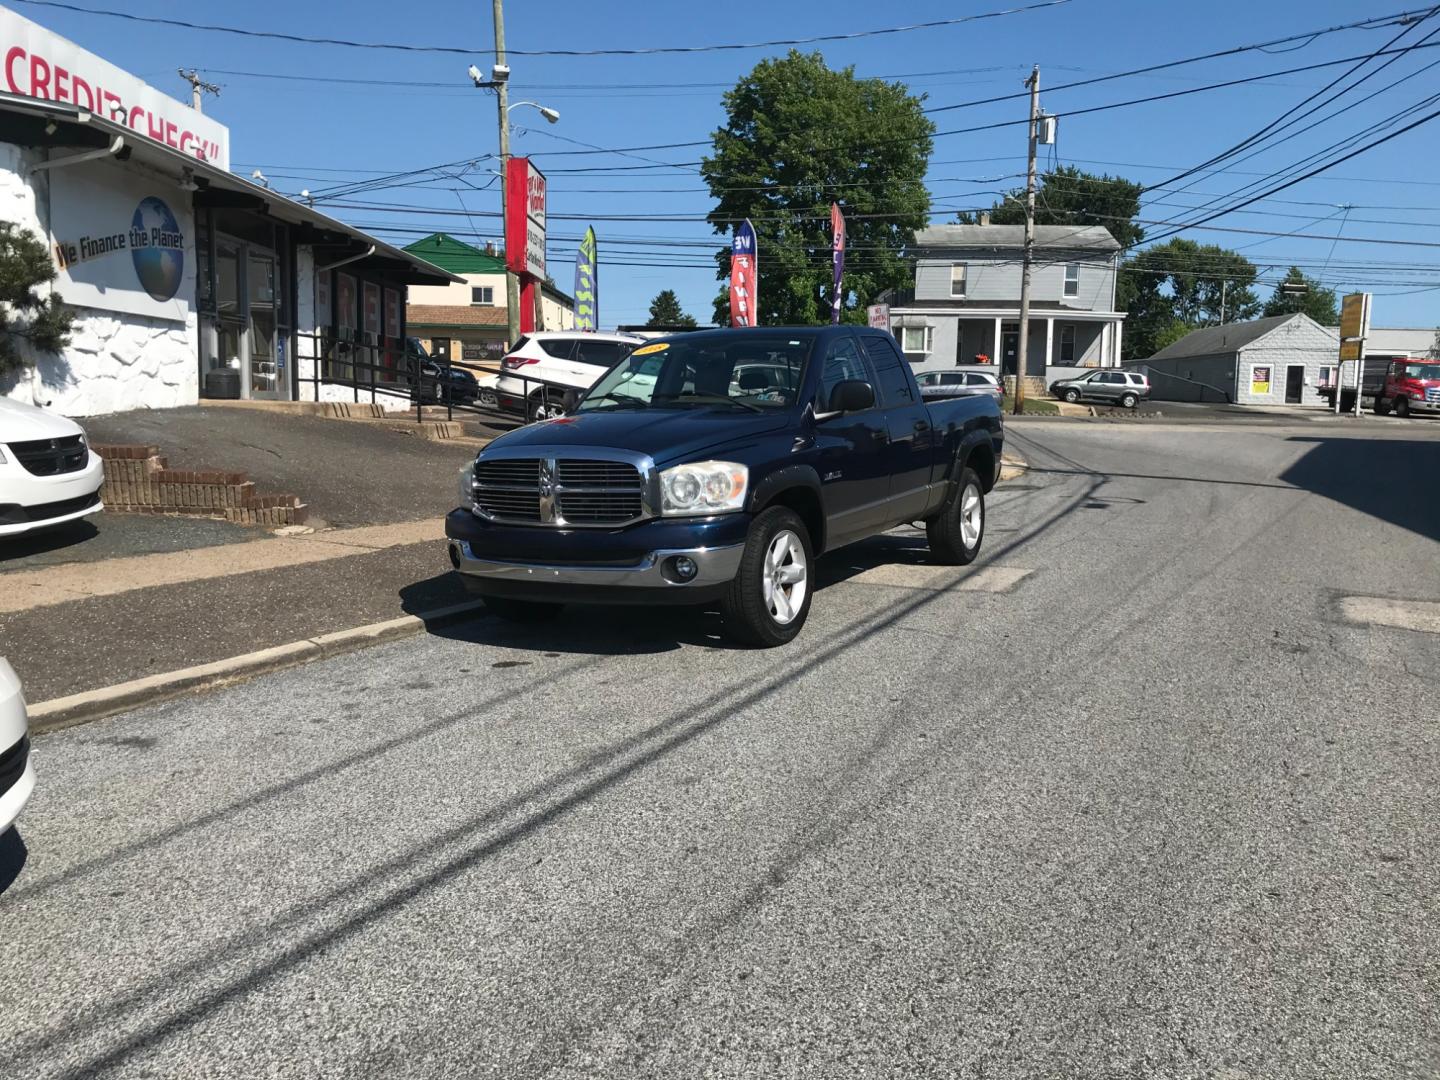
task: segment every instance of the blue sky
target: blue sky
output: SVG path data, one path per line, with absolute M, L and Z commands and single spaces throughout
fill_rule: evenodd
M 15 9 L 180 97 L 186 94 L 175 67 L 197 66 L 224 89 L 205 109 L 230 126 L 235 170 L 263 169 L 276 189 L 290 193 L 497 152 L 494 98 L 468 85 L 468 57 L 293 44 L 142 24 L 16 2 Z M 560 170 L 696 161 L 704 148 L 652 151 L 636 157 L 565 154 L 586 146 L 621 147 L 705 139 L 722 120 L 721 91 L 775 48 L 646 57 L 512 57 L 512 100 L 533 99 L 561 111 L 561 123 L 551 128 L 532 109 L 516 109 L 512 152 L 533 154 L 550 179 L 550 213 L 583 220 L 551 220 L 550 273 L 567 292 L 573 280 L 573 250 L 588 215 L 691 216 L 693 221 L 599 221 L 602 324 L 644 321 L 652 295 L 668 286 L 704 322 L 717 287 L 704 247 L 716 243 L 703 217 L 712 204 L 693 166 L 575 174 Z M 1393 0 L 1377 8 L 1326 0 L 1178 4 L 1151 0 L 1074 0 L 1062 6 L 952 27 L 815 46 L 832 66 L 854 65 L 862 75 L 898 76 L 935 106 L 1018 91 L 1032 64 L 1039 63 L 1044 87 L 1416 7 Z M 1184 235 L 1242 250 L 1271 282 L 1297 259 L 1342 290 L 1370 288 L 1376 325 L 1432 326 L 1440 322 L 1440 176 L 1436 121 L 1215 225 L 1420 242 L 1433 247 L 1286 238 L 1204 230 Z M 1259 52 L 1042 96 L 1045 110 L 1062 115 L 1053 159 L 1152 183 L 1208 158 L 1281 114 L 1345 69 L 1335 67 L 1123 109 L 1066 118 L 1066 111 L 1361 54 L 1379 47 L 1398 31 L 1392 28 L 1337 33 L 1271 53 Z M 511 1 L 506 12 L 508 44 L 515 49 L 628 47 L 745 41 L 863 30 L 1004 8 L 1021 0 L 946 0 L 886 6 L 839 0 L 824 4 L 733 2 L 727 5 Z M 131 13 L 378 42 L 475 46 L 473 61 L 487 71 L 492 61 L 490 4 L 439 0 L 178 5 L 154 0 L 75 0 L 83 6 L 121 8 Z M 1408 55 L 1338 103 L 1342 105 L 1414 72 L 1416 76 L 1273 150 L 1192 181 L 1191 191 L 1155 195 L 1143 216 L 1160 222 L 1440 92 L 1440 48 Z M 331 212 L 401 244 L 441 227 L 467 239 L 495 235 L 499 201 L 486 160 L 457 180 L 356 195 L 344 203 L 395 204 L 387 209 L 332 208 Z M 1022 128 L 939 137 L 929 169 L 937 222 L 961 207 L 985 205 L 1025 166 Z M 938 114 L 941 130 L 1023 117 L 1019 100 Z M 310 81 L 315 78 L 447 83 L 437 88 Z M 294 82 L 226 72 L 300 76 Z

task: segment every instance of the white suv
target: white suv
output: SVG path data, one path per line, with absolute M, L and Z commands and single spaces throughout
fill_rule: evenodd
M 646 339 L 625 334 L 566 331 L 562 332 L 534 332 L 521 338 L 503 360 L 503 370 L 496 388 L 500 409 L 524 415 L 530 421 L 555 418 L 564 414 L 567 392 L 588 390 L 605 372 Z
M 0 397 L 0 537 L 52 526 L 100 512 L 103 508 L 100 492 L 103 482 L 103 460 L 88 447 L 83 429 L 74 421 L 26 404 Z
M 30 756 L 30 745 L 27 729 L 26 705 L 19 680 L 4 657 L 0 657 L 0 836 L 10 828 L 30 797 L 36 782 L 35 768 Z

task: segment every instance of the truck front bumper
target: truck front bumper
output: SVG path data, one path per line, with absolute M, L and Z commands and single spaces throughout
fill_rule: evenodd
M 654 520 L 619 530 L 563 530 L 498 526 L 481 521 L 464 508 L 453 511 L 445 520 L 450 562 L 473 594 L 560 603 L 701 605 L 718 599 L 738 573 L 750 520 L 748 515 L 730 515 L 698 521 Z

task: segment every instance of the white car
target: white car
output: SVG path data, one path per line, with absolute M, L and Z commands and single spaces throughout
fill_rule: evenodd
M 599 378 L 645 339 L 627 334 L 563 331 L 531 333 L 521 338 L 503 360 L 503 370 L 497 388 L 500 408 L 504 411 L 521 414 L 531 421 L 555 418 L 564 414 L 567 392 L 588 390 Z
M 88 445 L 83 429 L 71 420 L 30 405 L 0 398 L 0 538 L 68 522 L 102 511 L 100 490 L 103 483 L 103 461 Z
M 929 371 L 917 374 L 917 380 L 923 398 L 987 394 L 1003 401 L 1004 391 L 995 375 L 978 372 Z
M 34 764 L 30 757 L 26 705 L 18 677 L 5 659 L 0 656 L 0 836 L 10 828 L 29 799 L 36 782 Z

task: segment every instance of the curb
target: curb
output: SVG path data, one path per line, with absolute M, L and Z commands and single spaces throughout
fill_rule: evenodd
M 33 704 L 28 709 L 30 734 L 53 732 L 103 718 L 140 706 L 158 703 L 193 692 L 226 686 L 258 675 L 297 666 L 391 640 L 419 634 L 431 624 L 474 614 L 484 607 L 478 599 L 418 615 L 410 615 L 322 635 L 221 660 Z

